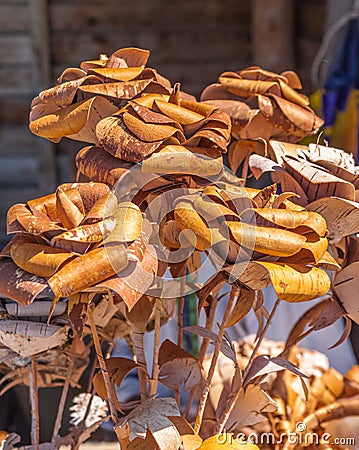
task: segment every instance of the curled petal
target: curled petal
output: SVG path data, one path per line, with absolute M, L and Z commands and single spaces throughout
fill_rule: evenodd
M 306 242 L 306 238 L 303 236 L 287 230 L 282 230 L 274 228 L 257 226 L 240 222 L 227 222 L 229 228 L 233 236 L 237 243 L 246 247 L 262 253 L 274 256 L 290 256 L 298 253 Z
M 0 260 L 0 293 L 4 296 L 13 300 L 23 305 L 29 305 L 38 297 L 47 297 L 52 296 L 51 290 L 45 278 L 34 275 L 18 267 L 12 260 L 7 258 L 7 259 Z
M 60 298 L 69 296 L 89 288 L 114 275 L 126 267 L 128 262 L 126 250 L 122 245 L 110 246 L 106 248 L 98 248 L 78 257 L 71 261 L 63 267 L 51 277 L 49 278 L 48 282 L 56 297 Z
M 117 210 L 114 217 L 114 223 L 111 232 L 105 241 L 106 242 L 131 242 L 136 240 L 140 235 L 142 230 L 143 220 L 142 214 L 138 206 L 133 203 L 129 202 L 122 202 L 118 204 Z
M 72 253 L 66 252 L 60 249 L 40 244 L 19 242 L 21 243 L 14 243 L 11 247 L 10 255 L 17 266 L 28 272 L 41 277 L 50 277 L 57 271 L 62 264 L 74 256 Z
M 129 131 L 121 118 L 115 117 L 108 117 L 99 122 L 96 128 L 96 134 L 99 141 L 104 150 L 116 157 L 131 162 L 136 162 L 140 161 L 152 153 L 161 145 L 161 141 L 145 143 L 141 141 Z
M 45 115 L 31 122 L 30 123 L 30 130 L 37 135 L 51 140 L 58 141 L 65 136 L 77 140 L 96 143 L 97 141 L 94 132 L 96 125 L 102 118 L 110 115 L 118 109 L 105 99 L 101 97 L 96 97 L 88 100 L 58 109 L 47 115 L 45 110 Z
M 155 251 L 153 247 L 149 246 L 148 250 L 145 251 L 142 260 L 137 262 L 133 261 L 130 261 L 127 267 L 116 275 L 87 290 L 91 292 L 102 292 L 106 290 L 110 290 L 118 294 L 127 306 L 129 311 L 133 308 L 142 296 L 150 287 L 153 281 L 154 276 L 157 272 L 158 268 L 158 261 L 155 255 Z
M 94 76 L 87 76 L 62 83 L 52 88 L 46 90 L 39 93 L 39 98 L 42 102 L 54 104 L 58 106 L 63 107 L 70 105 L 74 100 L 78 90 L 81 85 L 99 83 L 101 80 Z
M 136 67 L 145 66 L 147 62 L 151 51 L 133 47 L 128 48 L 123 48 L 116 51 L 105 61 L 105 66 L 110 68 L 123 67 Z
M 110 235 L 115 226 L 115 219 L 111 218 L 106 219 L 92 224 L 87 224 L 76 227 L 57 235 L 51 240 L 51 244 L 56 245 L 57 240 L 73 241 L 77 242 L 92 243 L 98 243 L 103 241 L 106 237 Z
M 326 294 L 330 287 L 330 279 L 324 270 L 314 267 L 303 266 L 299 265 L 253 261 L 246 265 L 240 264 L 226 268 L 226 271 L 230 272 L 232 277 L 236 278 L 247 287 L 254 290 L 262 289 L 272 283 L 274 289 L 279 299 L 291 302 L 299 302 L 311 300 Z
M 105 67 L 101 68 L 94 68 L 89 70 L 89 74 L 93 74 L 102 79 L 106 82 L 117 81 L 130 81 L 138 77 L 143 71 L 143 67 L 128 67 L 114 68 Z
M 204 178 L 219 174 L 223 167 L 222 159 L 219 152 L 214 149 L 201 147 L 194 147 L 188 150 L 185 146 L 167 145 L 151 155 L 151 156 L 142 162 L 141 171 L 145 173 L 172 174 L 196 175 Z
M 26 205 L 22 204 L 14 204 L 9 210 L 7 214 L 7 233 L 22 232 L 26 232 L 37 235 L 51 231 L 56 231 L 61 230 L 61 227 L 55 223 L 53 223 L 49 217 L 44 214 L 40 214 L 36 215 L 32 213 Z
M 129 171 L 133 165 L 132 163 L 114 157 L 105 151 L 100 147 L 89 146 L 82 149 L 76 154 L 76 163 L 78 170 L 88 178 L 94 181 L 108 184 L 110 186 L 114 186 L 120 177 Z

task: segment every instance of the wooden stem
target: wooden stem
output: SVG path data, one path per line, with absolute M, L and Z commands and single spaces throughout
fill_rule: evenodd
M 206 323 L 205 328 L 212 331 L 214 320 L 216 308 L 218 304 L 217 298 L 212 298 L 209 309 L 209 313 L 206 319 Z M 198 356 L 198 361 L 200 365 L 202 365 L 210 342 L 210 338 L 203 338 L 199 351 Z M 189 397 L 184 413 L 183 412 L 184 417 L 187 417 L 189 413 L 194 399 L 197 392 L 199 391 L 201 384 L 198 386 L 196 386 L 191 389 Z
M 93 312 L 94 306 L 90 305 L 88 309 L 88 317 L 93 338 L 96 353 L 99 365 L 103 376 L 107 394 L 107 398 L 109 405 L 111 415 L 114 425 L 118 425 L 118 419 L 117 412 L 114 399 L 115 394 L 110 381 L 108 372 L 106 364 L 104 359 L 100 342 L 95 322 L 94 323 Z
M 214 298 L 213 298 L 211 302 L 210 309 L 207 320 L 206 321 L 206 327 L 207 329 L 212 331 L 213 326 L 214 322 L 216 309 L 218 304 L 218 300 Z M 210 339 L 205 337 L 202 342 L 201 345 L 198 356 L 198 359 L 201 364 L 203 363 L 210 341 Z
M 237 401 L 239 396 L 242 391 L 242 375 L 241 370 L 236 363 L 235 372 L 233 378 L 232 385 L 232 389 L 226 403 L 226 407 L 219 420 L 218 426 L 216 428 L 216 433 L 222 433 L 228 419 Z M 281 300 L 277 299 L 267 320 L 266 324 L 252 353 L 243 376 L 244 379 L 247 374 L 250 368 L 257 353 L 264 338 Z
M 93 381 L 96 369 L 96 363 L 97 359 L 95 354 L 91 363 L 91 368 L 87 386 L 86 393 L 91 394 L 86 409 L 85 414 L 81 422 L 78 426 L 77 440 L 72 444 L 71 449 L 72 450 L 79 450 L 80 444 L 81 446 L 80 440 L 81 434 L 82 434 L 85 427 L 87 417 L 90 412 L 91 406 L 92 401 L 94 396 Z
M 235 371 L 232 382 L 232 387 L 231 392 L 227 398 L 226 407 L 219 419 L 218 424 L 216 428 L 216 434 L 223 433 L 224 428 L 231 413 L 237 401 L 242 390 L 242 375 L 240 367 L 236 363 Z
M 312 328 L 310 328 L 295 339 L 286 344 L 285 348 L 278 357 L 279 356 L 286 358 L 287 358 L 288 355 L 292 347 L 296 346 L 300 341 L 304 339 L 308 336 L 315 330 L 313 326 Z
M 243 184 L 244 185 L 246 185 L 247 175 L 248 177 L 249 161 L 250 154 L 249 151 L 245 158 L 243 165 L 241 177 L 244 179 Z
M 64 386 L 62 392 L 60 400 L 57 414 L 53 430 L 53 434 L 52 436 L 51 443 L 55 444 L 60 432 L 65 405 L 68 392 L 74 364 L 74 357 L 70 356 L 69 359 L 69 364 L 66 378 Z
M 144 333 L 141 331 L 133 328 L 131 332 L 131 337 L 133 345 L 134 360 L 138 364 L 144 369 L 142 370 L 138 370 L 138 375 L 140 390 L 141 402 L 145 401 L 147 398 L 147 382 L 148 376 L 147 363 L 144 350 Z
M 177 323 L 178 327 L 177 334 L 177 342 L 178 346 L 182 347 L 183 341 L 183 334 L 182 330 L 183 326 L 183 320 L 184 302 L 184 298 L 183 296 L 179 298 L 178 303 L 178 318 Z
M 244 382 L 246 381 L 246 377 L 257 354 L 261 344 L 266 334 L 274 316 L 277 309 L 280 303 L 280 299 L 277 299 L 274 305 L 268 318 L 265 326 L 261 334 L 251 355 L 247 365 L 243 374 L 243 378 Z
M 152 378 L 149 390 L 149 397 L 153 397 L 156 395 L 158 386 L 159 364 L 158 365 L 159 358 L 160 336 L 160 324 L 162 304 L 160 298 L 156 298 L 155 309 L 155 313 L 154 336 L 154 350 L 153 357 Z
M 230 316 L 231 311 L 238 292 L 237 288 L 233 286 L 230 295 L 219 331 L 212 358 L 211 363 L 205 384 L 199 404 L 198 412 L 195 423 L 194 431 L 198 433 L 200 429 L 202 423 L 204 411 L 212 381 L 214 374 L 220 351 L 220 349 L 225 331 L 225 328 Z
M 86 393 L 91 393 L 93 389 L 93 378 L 94 378 L 97 365 L 96 363 L 97 359 L 95 355 L 91 364 L 91 368 L 90 372 L 87 386 Z
M 107 349 L 106 350 L 106 356 L 105 354 L 106 359 L 110 358 L 111 356 L 112 351 L 114 347 L 114 346 L 113 342 L 109 342 L 108 345 Z
M 182 295 L 178 300 L 178 308 L 177 323 L 178 327 L 177 342 L 178 346 L 182 348 L 183 342 L 183 320 L 184 302 L 184 298 Z M 177 387 L 175 391 L 175 398 L 178 406 L 180 409 L 181 398 L 180 387 Z
M 81 445 L 81 436 L 84 430 L 87 418 L 89 414 L 91 409 L 91 405 L 95 394 L 93 389 L 92 388 L 92 392 L 89 398 L 86 408 L 85 414 L 80 425 L 79 424 L 78 433 L 77 432 L 76 435 L 75 442 L 71 445 L 71 450 L 79 450 Z M 91 392 L 87 392 L 88 394 Z
M 31 357 L 30 386 L 31 417 L 32 419 L 31 430 L 31 443 L 35 450 L 39 450 L 40 429 L 39 420 L 39 408 L 38 395 L 37 372 L 37 368 L 36 361 L 34 356 Z

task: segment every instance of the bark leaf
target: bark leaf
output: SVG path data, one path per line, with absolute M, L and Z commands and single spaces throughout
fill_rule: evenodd
M 123 246 L 111 246 L 113 247 L 101 248 L 93 250 L 72 260 L 52 276 L 48 281 L 56 297 L 66 297 L 82 291 L 114 275 L 121 270 L 127 265 L 127 255 Z

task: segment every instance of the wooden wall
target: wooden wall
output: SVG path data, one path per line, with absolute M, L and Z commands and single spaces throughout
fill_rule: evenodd
M 46 40 L 43 33 L 47 27 L 41 25 L 41 16 L 45 3 L 40 0 L 0 0 L 0 7 L 0 242 L 5 240 L 5 217 L 6 211 L 11 204 L 35 197 L 54 188 L 56 181 L 55 148 L 51 144 L 43 142 L 29 132 L 27 127 L 29 106 L 31 100 L 48 82 L 46 67 L 49 62 L 46 57 Z
M 173 81 L 181 81 L 184 90 L 198 95 L 203 87 L 214 81 L 223 70 L 238 69 L 262 61 L 253 61 L 253 39 L 252 19 L 255 0 L 14 0 L 0 0 L 0 239 L 4 237 L 4 218 L 7 207 L 16 201 L 21 201 L 53 190 L 56 183 L 73 180 L 74 174 L 73 155 L 81 145 L 64 139 L 57 147 L 31 135 L 27 128 L 27 119 L 30 101 L 43 87 L 53 85 L 57 77 L 65 67 L 78 65 L 81 60 L 97 58 L 100 53 L 110 53 L 123 46 L 136 46 L 150 49 L 152 53 L 149 64 Z M 294 39 L 294 62 L 304 79 L 306 91 L 310 91 L 308 74 L 311 62 L 321 40 L 325 14 L 325 0 L 293 0 L 295 10 L 292 34 L 288 39 Z
M 295 45 L 294 48 L 296 67 L 302 79 L 304 87 L 309 94 L 312 90 L 310 79 L 310 73 L 312 62 L 317 52 L 323 38 L 326 22 L 326 2 L 322 0 L 296 0 L 294 13 L 296 18 L 294 40 Z

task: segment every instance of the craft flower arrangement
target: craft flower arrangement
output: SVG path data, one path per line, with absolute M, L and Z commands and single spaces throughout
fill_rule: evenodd
M 66 443 L 76 449 L 110 415 L 121 449 L 157 449 L 258 448 L 250 443 L 219 444 L 218 437 L 250 396 L 248 414 L 269 424 L 271 415 L 281 407 L 282 398 L 271 398 L 264 381 L 272 372 L 289 371 L 286 386 L 290 389 L 298 376 L 305 386 L 306 373 L 294 355 L 303 330 L 282 349 L 264 360 L 260 346 L 280 301 L 305 302 L 327 294 L 333 281 L 333 298 L 321 303 L 327 326 L 342 317 L 357 319 L 342 287 L 340 274 L 356 265 L 356 255 L 342 257 L 335 249 L 348 250 L 341 240 L 357 232 L 359 224 L 355 200 L 356 170 L 349 156 L 338 150 L 289 144 L 317 131 L 322 122 L 309 107 L 296 74 L 290 71 L 279 75 L 255 67 L 221 74 L 219 82 L 205 89 L 200 102 L 147 66 L 149 52 L 131 47 L 63 71 L 58 85 L 41 92 L 31 104 L 30 131 L 55 143 L 66 137 L 87 143 L 77 154 L 78 182 L 60 185 L 54 193 L 10 207 L 7 218 L 7 230 L 13 237 L 1 253 L 0 268 L 1 317 L 0 324 L 1 365 L 3 392 L 18 382 L 29 386 L 32 394 L 32 448 L 40 448 L 37 388 L 64 383 L 51 449 Z M 89 362 L 89 348 L 94 345 L 100 370 L 92 370 L 93 386 L 98 396 L 108 401 L 109 411 L 103 403 L 96 413 L 90 405 L 100 400 L 89 392 L 75 401 L 72 426 L 67 436 L 59 436 L 64 404 L 70 384 L 76 385 Z M 252 308 L 258 319 L 257 344 L 244 362 L 224 331 L 240 322 Z M 214 406 L 211 394 L 220 353 L 231 362 L 230 388 L 221 386 L 226 401 Z M 116 395 L 126 374 L 138 369 L 139 401 L 122 404 Z M 197 301 L 198 313 L 205 312 L 204 326 L 183 327 L 183 308 L 190 295 Z M 249 167 L 256 177 L 269 170 L 273 175 L 273 184 L 258 190 L 244 186 Z M 197 354 L 189 354 L 183 347 L 183 331 L 195 333 L 202 338 Z M 125 337 L 134 358 L 109 356 L 117 337 Z M 264 309 L 262 288 L 272 285 L 278 298 L 270 314 Z M 161 325 L 170 320 L 177 322 L 177 341 L 161 340 Z M 144 352 L 144 333 L 154 329 L 154 352 L 150 355 Z M 244 177 L 239 178 L 224 167 L 222 157 L 229 147 L 229 164 L 235 173 L 241 165 Z M 174 398 L 156 398 L 159 382 L 173 390 Z M 341 228 L 337 205 L 349 212 L 351 224 Z M 217 327 L 213 321 L 218 302 L 225 303 L 224 314 Z M 210 341 L 215 346 L 211 354 L 206 356 Z M 183 391 L 190 391 L 185 405 Z M 209 405 L 215 410 L 208 416 Z M 236 428 L 247 425 L 239 421 Z M 337 300 L 345 303 L 345 311 Z M 289 419 L 288 430 L 294 425 Z

